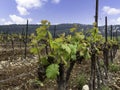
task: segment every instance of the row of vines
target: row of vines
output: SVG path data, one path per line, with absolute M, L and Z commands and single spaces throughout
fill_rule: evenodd
M 91 71 L 89 84 L 90 88 L 90 90 L 101 90 L 101 85 L 104 85 L 104 81 L 103 78 L 107 78 L 106 79 L 108 78 L 107 72 L 108 74 L 109 63 L 112 63 L 118 48 L 118 42 L 115 40 L 110 39 L 106 41 L 105 37 L 104 37 L 98 33 L 99 31 L 95 24 L 94 23 L 94 28 L 85 33 L 87 33 L 88 34 L 83 34 L 83 32 L 78 32 L 77 30 L 77 26 L 74 27 L 70 29 L 71 34 L 67 35 L 64 33 L 57 36 L 59 37 L 55 38 L 54 39 L 49 31 L 50 22 L 46 21 L 48 20 L 44 20 L 40 23 L 42 23 L 42 26 L 36 29 L 36 35 L 32 35 L 32 39 L 31 44 L 32 45 L 31 52 L 38 55 L 39 60 L 38 77 L 41 82 L 42 82 L 47 78 L 51 79 L 55 79 L 58 85 L 58 90 L 66 90 L 68 85 L 69 77 L 70 79 L 71 72 L 75 64 L 76 63 L 80 63 L 84 60 L 91 60 Z M 101 65 L 102 62 L 102 67 Z
M 56 80 L 56 81 L 58 85 L 58 90 L 65 90 L 68 88 L 68 84 L 72 70 L 76 63 L 82 64 L 80 63 L 84 60 L 90 60 L 91 62 L 91 70 L 89 83 L 90 90 L 101 90 L 101 85 L 104 85 L 104 78 L 106 79 L 108 78 L 108 74 L 109 64 L 113 63 L 113 59 L 114 59 L 117 52 L 118 46 L 118 38 L 114 39 L 113 34 L 112 25 L 111 28 L 111 33 L 110 38 L 108 38 L 107 33 L 107 27 L 105 30 L 105 37 L 102 36 L 99 32 L 98 28 L 96 27 L 96 23 L 94 23 L 94 27 L 86 32 L 81 31 L 80 33 L 78 30 L 78 26 L 74 24 L 74 27 L 70 29 L 70 33 L 71 34 L 67 35 L 65 33 L 57 35 L 56 36 L 58 37 L 55 37 L 51 34 L 49 30 L 50 24 L 51 23 L 46 20 L 41 21 L 42 25 L 40 27 L 36 29 L 36 33 L 28 36 L 27 34 L 1 34 L 0 37 L 1 45 L 4 49 L 8 50 L 5 48 L 10 46 L 13 51 L 13 57 L 16 45 L 18 45 L 17 48 L 22 49 L 23 47 L 24 51 L 23 55 L 25 55 L 24 58 L 26 58 L 27 52 L 25 56 L 26 48 L 30 49 L 30 52 L 38 56 L 38 67 L 39 65 L 38 72 L 38 78 L 41 84 L 47 78 L 49 79 Z
M 80 63 L 85 60 L 90 60 L 90 64 L 91 66 L 89 76 L 90 74 L 90 78 L 88 81 L 88 85 L 90 89 L 91 90 L 101 90 L 102 85 L 106 85 L 104 80 L 108 78 L 109 65 L 114 62 L 114 59 L 116 54 L 119 47 L 117 38 L 115 39 L 113 38 L 113 34 L 112 25 L 111 28 L 111 34 L 109 39 L 108 37 L 107 32 L 107 16 L 106 19 L 105 32 L 105 36 L 104 36 L 99 33 L 98 24 L 97 18 L 98 18 L 97 11 L 96 14 L 96 19 L 92 29 L 88 30 L 87 32 L 79 31 L 77 25 L 74 25 L 74 27 L 70 29 L 70 34 L 63 33 L 55 36 L 55 31 L 53 36 L 49 30 L 50 24 L 50 22 L 46 20 L 41 21 L 41 25 L 38 29 L 37 27 L 36 32 L 30 35 L 26 34 L 28 33 L 28 22 L 27 20 L 26 32 L 21 34 L 15 35 L 17 34 L 0 34 L 0 42 L 1 46 L 7 50 L 6 47 L 11 45 L 12 51 L 13 49 L 13 55 L 15 50 L 14 45 L 18 45 L 19 48 L 22 49 L 24 45 L 24 58 L 26 58 L 27 54 L 27 49 L 29 49 L 31 53 L 32 53 L 38 56 L 38 72 L 37 70 L 38 75 L 38 79 L 40 84 L 43 84 L 45 80 L 49 79 L 54 80 L 57 82 L 57 90 L 67 90 L 68 88 L 68 81 L 69 83 L 71 73 L 76 63 L 82 64 Z

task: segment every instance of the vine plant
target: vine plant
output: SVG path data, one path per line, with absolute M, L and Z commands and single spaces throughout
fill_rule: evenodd
M 90 58 L 89 45 L 90 44 L 86 42 L 84 38 L 86 38 L 85 37 L 82 32 L 77 32 L 76 26 L 75 28 L 70 29 L 71 33 L 73 33 L 73 35 L 65 35 L 65 33 L 61 34 L 58 38 L 53 38 L 51 34 L 48 29 L 49 29 L 50 24 L 51 23 L 46 20 L 44 20 L 40 23 L 42 23 L 42 26 L 36 29 L 36 35 L 32 35 L 33 38 L 32 41 L 31 45 L 33 46 L 30 51 L 38 55 L 39 61 L 39 65 L 38 72 L 40 81 L 44 81 L 45 78 L 54 79 L 55 79 L 58 85 L 58 90 L 66 90 L 67 88 L 67 84 L 70 77 L 71 72 L 76 61 L 77 61 L 81 62 L 82 58 L 82 57 L 86 59 Z
M 60 34 L 57 38 L 53 38 L 49 30 L 50 22 L 46 21 L 48 20 L 44 20 L 40 22 L 43 24 L 38 28 L 36 30 L 36 35 L 33 35 L 32 33 L 32 39 L 31 43 L 32 49 L 31 47 L 31 52 L 38 55 L 39 64 L 38 73 L 38 77 L 41 82 L 45 80 L 47 78 L 51 79 L 55 79 L 58 85 L 58 90 L 66 90 L 70 76 L 72 70 L 76 62 L 80 62 L 80 64 L 83 59 L 91 59 L 91 73 L 90 88 L 91 90 L 95 90 L 95 81 L 97 75 L 98 84 L 98 88 L 100 88 L 100 80 L 102 80 L 102 74 L 101 76 L 100 66 L 99 57 L 102 53 L 103 56 L 103 48 L 105 40 L 98 32 L 99 31 L 97 27 L 94 26 L 89 32 L 89 36 L 85 36 L 82 32 L 78 32 L 77 26 L 74 27 L 70 29 L 71 34 L 67 35 L 64 34 L 66 33 Z M 113 45 L 113 43 L 114 42 L 110 41 L 110 45 Z M 97 74 L 96 72 L 97 69 Z

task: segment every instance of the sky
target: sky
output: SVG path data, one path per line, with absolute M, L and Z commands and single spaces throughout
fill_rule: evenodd
M 26 24 L 28 18 L 30 24 L 39 24 L 41 20 L 47 20 L 51 22 L 51 24 L 71 23 L 89 24 L 93 24 L 94 23 L 95 9 L 95 1 L 97 0 L 0 0 L 0 25 L 18 24 Z M 120 24 L 120 0 L 99 0 L 99 25 L 104 25 L 104 19 L 106 15 L 108 18 L 108 23 L 109 25 Z

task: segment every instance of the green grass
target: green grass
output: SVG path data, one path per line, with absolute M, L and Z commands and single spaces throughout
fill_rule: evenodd
M 82 90 L 82 88 L 87 82 L 87 77 L 86 79 L 87 76 L 83 73 L 81 74 L 77 77 L 77 86 L 79 90 Z
M 107 86 L 103 86 L 102 85 L 101 90 L 112 90 Z
M 111 72 L 115 72 L 120 71 L 120 66 L 116 64 L 110 64 L 109 67 L 109 71 Z

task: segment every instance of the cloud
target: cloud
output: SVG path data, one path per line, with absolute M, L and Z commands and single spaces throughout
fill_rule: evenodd
M 0 25 L 6 25 L 13 24 L 13 22 L 11 21 L 5 21 L 7 20 L 3 18 L 1 19 L 0 20 Z
M 7 21 L 3 23 L 5 24 L 3 25 L 9 25 L 14 23 L 11 21 Z
M 109 15 L 115 15 L 120 14 L 120 9 L 114 8 L 112 8 L 108 6 L 104 6 L 102 10 Z
M 25 18 L 19 17 L 21 16 L 13 15 L 9 15 L 10 20 L 7 20 L 3 18 L 0 19 L 0 25 L 4 25 L 17 24 L 26 24 L 27 23 L 27 19 Z M 31 19 L 32 18 L 28 18 L 30 24 L 33 20 Z
M 31 14 L 27 11 L 30 9 L 35 8 L 39 8 L 43 6 L 44 4 L 48 2 L 48 0 L 15 0 L 17 4 L 17 7 L 16 7 L 20 14 L 21 15 L 26 15 Z M 52 3 L 57 4 L 61 1 L 59 0 L 50 0 Z
M 20 15 L 28 15 L 29 13 L 26 8 L 19 6 L 17 6 L 17 10 L 19 11 Z
M 0 24 L 2 24 L 6 21 L 5 20 L 4 18 L 0 18 Z
M 47 2 L 47 0 L 15 0 L 17 4 L 17 10 L 19 11 L 20 15 L 28 15 L 29 14 L 28 10 L 32 8 L 36 8 L 40 7 L 45 3 L 43 2 Z
M 111 25 L 115 24 L 114 25 L 118 24 L 116 25 L 120 24 L 120 17 L 116 18 L 118 19 L 113 19 L 109 20 L 109 24 Z
M 61 0 L 52 0 L 52 3 L 58 4 L 60 1 Z
M 9 15 L 9 16 L 11 20 L 14 24 L 26 24 L 27 20 L 27 19 L 21 17 L 16 15 Z M 31 22 L 33 20 L 30 18 L 28 18 L 29 22 Z

